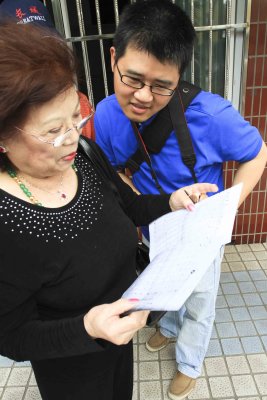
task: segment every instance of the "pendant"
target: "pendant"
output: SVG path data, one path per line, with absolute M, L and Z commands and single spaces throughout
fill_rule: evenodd
M 60 197 L 62 200 L 67 198 L 67 195 L 63 192 L 59 191 L 57 192 L 60 196 Z

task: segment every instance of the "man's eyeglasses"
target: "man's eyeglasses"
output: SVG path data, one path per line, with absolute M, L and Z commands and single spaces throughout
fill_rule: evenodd
M 130 76 L 121 74 L 117 63 L 116 65 L 120 78 L 121 82 L 128 86 L 133 88 L 136 89 L 141 89 L 145 86 L 149 87 L 152 93 L 157 94 L 163 96 L 170 96 L 174 93 L 175 89 L 171 89 L 158 85 L 148 85 L 143 82 L 137 78 L 131 77 Z
M 17 127 L 15 127 L 15 128 L 24 133 L 36 138 L 37 139 L 42 142 L 45 143 L 53 145 L 53 147 L 60 147 L 66 140 L 71 134 L 73 130 L 76 130 L 80 135 L 82 132 L 83 128 L 91 118 L 93 116 L 94 112 L 92 110 L 91 114 L 82 119 L 79 123 L 70 128 L 66 131 L 64 133 L 60 133 L 59 135 L 55 137 L 55 133 L 50 132 L 45 135 L 40 136 L 32 133 L 27 132 Z

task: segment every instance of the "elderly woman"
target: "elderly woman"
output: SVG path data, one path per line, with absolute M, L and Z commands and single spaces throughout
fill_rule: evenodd
M 48 400 L 130 400 L 132 393 L 132 337 L 146 322 L 148 311 L 126 313 L 136 305 L 137 299 L 120 299 L 123 293 L 135 278 L 135 259 L 137 240 L 136 225 L 146 224 L 166 213 L 183 207 L 192 208 L 192 202 L 181 189 L 168 196 L 138 196 L 114 174 L 113 180 L 124 204 L 123 209 L 111 188 L 99 174 L 95 167 L 78 149 L 79 135 L 89 116 L 81 121 L 79 100 L 75 85 L 75 64 L 73 55 L 64 41 L 48 36 L 34 25 L 18 25 L 8 22 L 0 27 L 0 153 L 1 166 L 0 179 L 0 353 L 15 360 L 30 360 L 33 368 L 42 398 Z M 188 192 L 195 194 L 208 191 L 216 191 L 216 185 L 197 184 L 187 188 Z

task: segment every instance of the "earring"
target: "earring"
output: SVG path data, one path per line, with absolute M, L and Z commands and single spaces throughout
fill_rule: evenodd
M 3 145 L 0 144 L 0 153 L 7 153 L 8 152 L 8 148 Z

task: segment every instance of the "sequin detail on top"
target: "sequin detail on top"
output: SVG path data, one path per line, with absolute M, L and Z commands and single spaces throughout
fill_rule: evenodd
M 52 240 L 58 240 L 60 243 L 67 239 L 75 239 L 82 232 L 86 230 L 90 230 L 94 224 L 98 221 L 99 214 L 103 207 L 103 195 L 101 189 L 101 183 L 98 176 L 90 165 L 82 159 L 81 155 L 77 155 L 75 162 L 80 172 L 82 177 L 79 181 L 78 193 L 72 201 L 64 207 L 55 209 L 39 207 L 36 207 L 12 196 L 5 195 L 1 195 L 0 202 L 0 223 L 10 227 L 11 232 L 32 236 L 48 242 Z

